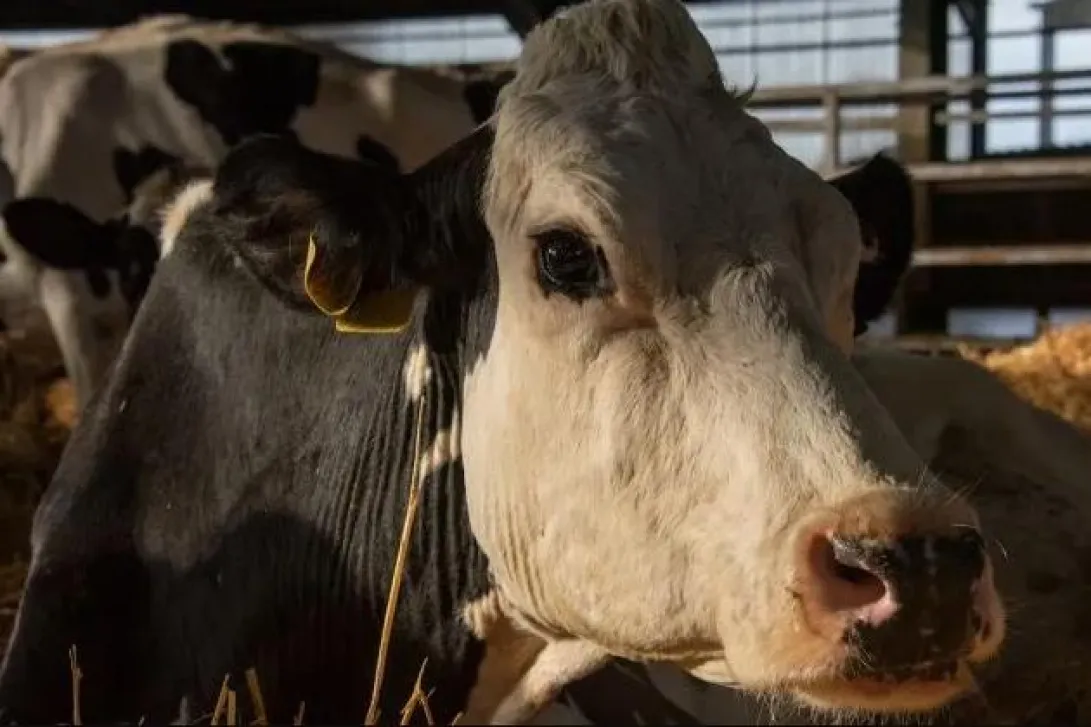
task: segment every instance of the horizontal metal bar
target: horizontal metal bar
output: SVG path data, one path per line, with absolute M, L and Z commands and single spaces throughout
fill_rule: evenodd
M 998 119 L 1040 118 L 1041 111 L 985 111 L 971 113 L 938 113 L 936 119 L 937 123 L 947 125 L 962 123 L 985 122 Z M 789 133 L 815 133 L 825 131 L 830 123 L 824 118 L 762 118 L 759 112 L 758 116 L 771 131 Z M 840 124 L 842 131 L 879 131 L 896 130 L 901 122 L 897 115 L 876 116 L 841 117 Z M 1068 109 L 1055 109 L 1051 112 L 1054 117 L 1091 117 L 1091 107 Z
M 826 131 L 830 124 L 825 118 L 797 118 L 767 119 L 761 118 L 762 122 L 772 131 L 788 133 L 814 133 Z M 843 132 L 858 131 L 883 131 L 896 129 L 899 122 L 898 117 L 891 115 L 886 116 L 841 117 L 838 124 Z
M 956 97 L 965 97 L 978 92 L 988 92 L 991 86 L 1016 83 L 1031 83 L 1054 82 L 1077 79 L 1091 79 L 1091 69 L 1082 70 L 984 76 L 946 77 L 942 76 L 930 76 L 918 78 L 909 78 L 891 82 L 856 82 L 843 84 L 779 86 L 760 88 L 751 97 L 750 104 L 755 107 L 821 105 L 827 96 L 836 96 L 842 104 L 877 103 L 904 100 L 915 97 L 926 99 L 937 96 Z
M 1014 111 L 997 111 L 983 110 L 967 113 L 958 113 L 940 112 L 936 114 L 936 122 L 942 124 L 952 124 L 962 122 L 985 122 L 996 119 L 1007 119 L 1038 118 L 1042 116 L 1042 111 L 1038 110 Z M 1050 115 L 1057 117 L 1091 115 L 1091 107 L 1081 108 L 1053 109 L 1049 111 Z
M 1091 264 L 1091 244 L 1047 245 L 1026 244 L 1027 245 L 995 245 L 976 247 L 930 247 L 914 251 L 913 267 L 951 267 L 1041 265 L 1070 264 Z
M 778 25 L 794 25 L 832 21 L 860 20 L 886 17 L 897 23 L 898 7 L 894 7 L 862 8 L 831 10 L 827 13 L 804 13 L 757 18 L 748 18 L 741 20 L 733 18 L 717 19 L 704 19 L 701 23 L 702 30 L 731 29 L 749 30 L 758 27 L 762 29 Z
M 1041 87 L 1030 89 L 992 90 L 981 92 L 981 97 L 984 101 L 1014 99 L 1042 99 L 1046 97 L 1057 98 L 1091 94 L 1091 86 L 1081 86 L 1075 87 L 1051 88 Z M 966 94 L 944 98 L 940 97 L 939 102 L 965 101 L 970 95 Z M 908 99 L 910 103 L 921 100 L 915 97 Z
M 988 41 L 1018 38 L 1035 37 L 1039 36 L 1041 32 L 1040 28 L 1036 26 L 1031 28 L 1017 29 L 995 30 L 989 31 L 987 35 Z M 952 41 L 972 41 L 971 35 L 967 32 L 949 32 L 948 39 Z
M 713 51 L 718 56 L 754 56 L 758 58 L 775 54 L 782 54 L 823 51 L 827 52 L 879 48 L 897 48 L 899 40 L 897 37 L 883 37 L 879 36 L 831 41 L 823 41 L 784 43 L 713 45 Z

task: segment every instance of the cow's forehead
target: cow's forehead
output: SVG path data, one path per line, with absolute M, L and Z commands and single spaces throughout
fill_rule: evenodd
M 665 234 L 692 250 L 703 239 L 717 247 L 733 235 L 726 227 L 750 229 L 756 244 L 774 238 L 798 245 L 799 238 L 834 237 L 854 241 L 855 217 L 846 201 L 818 176 L 778 148 L 765 125 L 745 111 L 745 96 L 725 86 L 712 50 L 682 4 L 668 0 L 594 0 L 571 9 L 530 35 L 520 58 L 515 79 L 504 89 L 495 118 L 496 131 L 484 204 L 493 231 L 501 233 L 517 221 L 524 229 L 564 221 L 565 213 L 578 218 L 577 225 L 637 229 L 638 235 L 607 235 L 631 240 L 644 235 L 655 248 Z
M 632 91 L 677 92 L 687 87 L 722 87 L 718 63 L 714 53 L 683 4 L 674 0 L 593 0 L 570 8 L 550 21 L 539 26 L 528 36 L 517 64 L 516 76 L 508 87 L 508 94 L 521 95 L 543 89 L 556 80 L 573 76 L 592 75 Z

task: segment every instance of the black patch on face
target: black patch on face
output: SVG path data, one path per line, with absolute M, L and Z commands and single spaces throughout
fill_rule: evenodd
M 356 153 L 361 160 L 374 162 L 380 166 L 400 173 L 400 164 L 398 159 L 386 146 L 366 135 L 361 135 L 356 141 Z
M 321 59 L 315 53 L 288 45 L 254 41 L 239 41 L 225 44 L 219 49 L 224 61 L 208 45 L 191 39 L 170 42 L 166 49 L 166 83 L 179 98 L 196 109 L 200 116 L 220 133 L 226 144 L 232 146 L 249 136 L 260 133 L 275 133 L 287 131 L 299 108 L 315 104 L 319 87 Z
M 115 175 L 125 195 L 126 203 L 131 203 L 133 199 L 135 190 L 143 181 L 159 170 L 171 164 L 179 164 L 181 159 L 156 147 L 145 145 L 135 152 L 121 147 L 116 148 L 113 153 L 113 166 Z

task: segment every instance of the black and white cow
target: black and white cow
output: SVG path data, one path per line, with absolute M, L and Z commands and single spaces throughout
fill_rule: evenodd
M 156 260 L 143 245 L 135 257 L 119 256 L 109 235 L 143 179 L 170 164 L 212 168 L 230 146 L 255 133 L 289 133 L 318 151 L 352 157 L 360 156 L 411 169 L 471 131 L 491 111 L 503 77 L 463 79 L 425 69 L 381 65 L 275 29 L 240 24 L 202 21 L 183 16 L 159 16 L 105 32 L 89 40 L 40 49 L 12 64 L 0 80 L 0 165 L 11 189 L 0 189 L 0 254 L 0 298 L 37 300 L 49 318 L 81 406 L 99 381 L 125 335 L 135 301 L 127 291 L 125 277 L 150 278 Z
M 912 200 L 904 169 L 883 157 L 839 179 L 825 181 L 786 154 L 723 81 L 713 51 L 678 0 L 592 0 L 550 20 L 530 35 L 492 121 L 412 173 L 315 152 L 282 137 L 253 139 L 231 152 L 193 204 L 151 286 L 113 370 L 75 430 L 34 522 L 30 576 L 0 675 L 0 711 L 20 722 L 52 722 L 69 715 L 69 646 L 79 649 L 83 719 L 167 721 L 185 702 L 191 715 L 208 712 L 224 675 L 257 669 L 271 719 L 285 721 L 304 701 L 309 722 L 345 723 L 363 714 L 413 474 L 421 479 L 419 519 L 412 531 L 380 708 L 388 720 L 400 709 L 423 663 L 435 718 L 469 723 L 523 721 L 613 658 L 666 663 L 704 679 L 768 697 L 787 696 L 830 718 L 850 709 L 881 714 L 929 713 L 973 692 L 975 670 L 992 660 L 1006 638 L 1004 606 L 994 584 L 990 540 L 970 502 L 938 480 L 850 360 L 857 312 L 880 310 L 898 276 L 880 267 L 904 259 L 912 238 Z M 864 228 L 879 252 L 862 260 Z

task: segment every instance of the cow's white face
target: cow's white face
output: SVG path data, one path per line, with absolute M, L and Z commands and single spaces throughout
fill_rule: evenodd
M 628 658 L 673 660 L 710 679 L 737 682 L 747 688 L 795 692 L 817 706 L 887 710 L 925 709 L 947 702 L 970 685 L 967 663 L 990 657 L 1003 637 L 1003 617 L 970 506 L 935 482 L 849 363 L 857 273 L 862 247 L 859 220 L 843 194 L 785 154 L 721 81 L 714 55 L 681 5 L 670 0 L 597 0 L 539 28 L 526 42 L 518 73 L 499 106 L 485 207 L 499 274 L 499 303 L 490 347 L 471 371 L 464 393 L 463 450 L 472 525 L 491 562 L 499 589 L 520 618 L 544 636 L 581 638 Z

